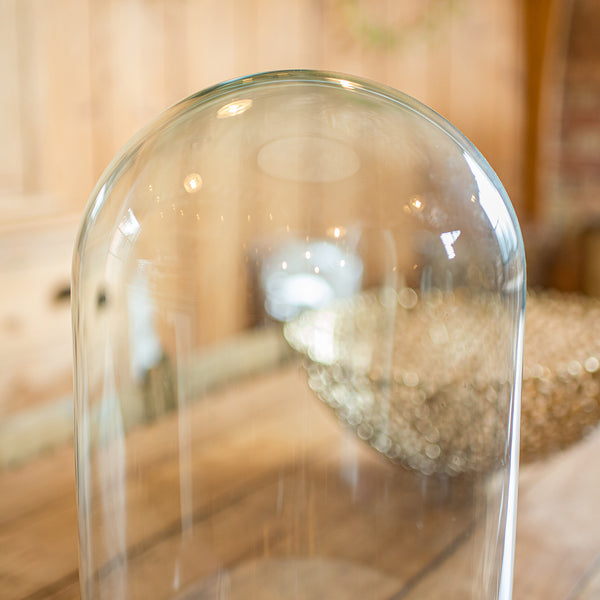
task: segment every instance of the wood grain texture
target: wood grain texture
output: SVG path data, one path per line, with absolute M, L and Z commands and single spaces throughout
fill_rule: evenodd
M 31 408 L 58 401 L 72 393 L 72 362 L 69 289 L 70 283 L 70 265 L 76 224 L 76 219 L 60 219 L 52 223 L 47 220 L 25 226 L 0 228 L 0 348 L 0 415 L 6 417 Z
M 398 530 L 393 514 L 399 505 L 410 511 L 410 472 L 390 473 L 391 466 L 367 448 L 331 444 L 332 415 L 313 399 L 289 397 L 290 386 L 298 375 L 293 368 L 274 378 L 256 380 L 217 394 L 191 411 L 190 428 L 204 440 L 192 447 L 194 465 L 202 467 L 192 476 L 191 489 L 196 491 L 187 506 L 191 536 L 182 538 L 181 490 L 178 483 L 184 473 L 176 434 L 179 422 L 171 417 L 132 432 L 126 469 L 137 474 L 128 496 L 127 542 L 129 549 L 128 571 L 140 575 L 137 593 L 160 598 L 172 592 L 173 556 L 179 557 L 179 582 L 185 598 L 211 598 L 226 585 L 236 599 L 255 593 L 258 580 L 267 577 L 265 592 L 274 595 L 278 585 L 286 585 L 301 572 L 313 577 L 302 598 L 319 597 L 321 584 L 348 571 L 348 564 L 356 564 L 340 598 L 363 598 L 366 584 L 373 598 L 438 598 L 466 598 L 471 592 L 476 547 L 466 521 L 459 522 L 440 539 L 439 528 L 445 521 L 443 509 L 424 521 L 418 551 L 407 557 L 396 540 L 418 533 Z M 598 433 L 568 451 L 522 469 L 519 506 L 514 598 L 518 600 L 589 600 L 596 593 L 600 534 L 595 516 L 600 494 L 600 486 L 585 465 L 591 465 L 600 448 Z M 78 599 L 73 457 L 71 447 L 67 447 L 0 475 L 0 507 L 0 598 L 23 600 L 36 598 Z M 339 471 L 343 452 L 350 452 L 359 474 L 354 504 L 348 505 Z M 296 460 L 299 427 L 308 420 L 313 428 L 313 450 L 304 447 L 302 466 Z M 119 590 L 118 563 L 106 563 L 107 582 Z M 292 515 L 304 514 L 315 525 L 298 530 Z M 244 464 L 228 462 L 223 451 L 248 457 Z M 311 549 L 318 549 L 321 556 L 342 558 L 323 562 L 311 559 Z M 241 396 L 251 400 L 252 410 L 248 413 L 239 402 Z M 274 511 L 274 501 L 283 489 L 281 512 Z M 390 494 L 382 505 L 381 486 L 386 486 Z M 369 507 L 377 499 L 377 512 L 370 517 Z M 308 495 L 294 487 L 303 482 Z M 192 583 L 205 576 L 202 588 Z M 302 553 L 307 560 L 291 560 Z M 119 511 L 109 510 L 114 520 Z M 398 476 L 403 485 L 392 484 Z M 210 495 L 196 493 L 204 488 Z
M 516 560 L 516 590 L 521 598 L 542 598 L 550 600 L 568 598 L 577 583 L 583 578 L 597 558 L 600 541 L 600 528 L 595 509 L 600 501 L 600 484 L 595 474 L 594 458 L 600 450 L 600 436 L 597 431 L 593 436 L 577 445 L 570 450 L 524 469 L 519 502 L 520 519 L 518 525 Z
M 217 2 L 132 0 L 128 2 L 59 0 L 50 7 L 41 0 L 1 1 L 2 14 L 2 129 L 5 139 L 0 180 L 0 199 L 4 219 L 19 219 L 44 214 L 79 212 L 102 170 L 128 138 L 155 115 L 179 99 L 222 80 L 264 70 L 294 68 L 321 68 L 351 73 L 395 86 L 433 106 L 471 137 L 498 170 L 518 205 L 520 201 L 519 160 L 523 127 L 522 38 L 518 1 L 430 2 L 424 10 L 416 3 L 373 2 L 332 0 L 313 2 L 262 0 Z M 18 201 L 25 195 L 37 200 L 35 205 Z M 381 42 L 376 33 L 381 30 L 390 40 Z M 414 11 L 421 14 L 421 21 L 411 18 Z
M 166 0 L 58 0 L 50 5 L 42 0 L 0 1 L 0 72 L 3 82 L 0 92 L 0 130 L 4 139 L 0 153 L 0 265 L 3 294 L 0 304 L 0 346 L 9 357 L 0 368 L 0 412 L 8 414 L 39 404 L 59 401 L 69 390 L 66 373 L 71 360 L 68 319 L 52 300 L 53 291 L 65 286 L 70 276 L 70 250 L 74 226 L 98 177 L 116 153 L 138 129 L 176 100 L 223 80 L 253 72 L 284 68 L 321 68 L 351 73 L 395 86 L 433 106 L 474 140 L 498 171 L 518 207 L 520 200 L 520 164 L 523 92 L 519 2 L 494 0 L 428 3 L 436 22 L 430 28 L 411 18 L 420 11 L 420 3 L 371 2 L 334 0 L 279 2 L 275 0 L 226 1 Z M 26 262 L 14 262 L 10 246 L 28 248 Z M 55 242 L 51 248 L 35 239 L 43 227 Z M 66 217 L 73 223 L 72 233 L 55 224 Z M 372 31 L 385 31 L 391 41 L 384 43 Z
M 0 3 L 0 67 L 0 71 L 3 75 L 3 84 L 0 88 L 0 130 L 9 142 L 0 145 L 0 197 L 10 194 L 15 194 L 22 189 L 23 179 L 23 138 L 21 126 L 20 85 L 19 50 L 18 33 L 15 25 L 17 21 L 18 7 L 18 0 L 6 0 Z M 0 199 L 0 206 L 5 202 Z
M 141 597 L 170 598 L 173 593 L 173 567 L 182 591 L 203 579 L 209 593 L 213 576 L 226 569 L 239 584 L 234 593 L 243 595 L 248 585 L 256 585 L 258 575 L 243 574 L 254 561 L 262 575 L 272 574 L 271 583 L 301 570 L 323 570 L 326 580 L 359 563 L 370 580 L 382 586 L 382 598 L 388 597 L 414 578 L 437 556 L 443 557 L 470 526 L 469 490 L 458 486 L 448 500 L 424 511 L 421 478 L 388 463 L 366 446 L 354 442 L 329 411 L 309 393 L 297 394 L 297 379 L 304 376 L 294 366 L 273 377 L 259 377 L 219 393 L 191 408 L 183 422 L 193 436 L 188 468 L 182 458 L 182 418 L 169 417 L 151 426 L 133 431 L 128 438 L 125 474 L 129 482 L 124 500 L 109 492 L 101 503 L 90 504 L 88 525 L 95 534 L 92 550 L 110 596 L 117 597 L 125 588 Z M 32 465 L 7 473 L 1 484 L 43 486 L 34 476 L 46 469 L 44 500 L 34 504 L 8 500 L 0 533 L 0 556 L 5 557 L 0 567 L 0 588 L 8 599 L 40 596 L 72 586 L 76 561 L 73 539 L 74 512 L 71 476 L 51 477 L 69 456 L 65 452 L 58 462 L 41 461 L 39 469 Z M 135 585 L 123 581 L 123 564 L 113 552 L 120 544 L 104 545 L 122 536 L 127 548 L 127 573 Z M 104 452 L 112 453 L 108 446 L 93 459 L 92 472 L 101 474 L 90 482 L 92 493 L 96 485 L 108 485 L 102 476 Z M 297 562 L 299 555 L 311 560 Z M 416 485 L 420 493 L 410 491 Z

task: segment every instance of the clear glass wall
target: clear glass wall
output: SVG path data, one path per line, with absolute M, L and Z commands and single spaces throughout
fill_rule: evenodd
M 518 225 L 502 185 L 473 146 L 438 115 L 394 90 L 330 73 L 295 71 L 252 76 L 209 89 L 174 106 L 135 139 L 110 166 L 93 193 L 78 237 L 73 274 L 78 492 L 83 600 L 178 599 L 510 599 L 511 590 L 518 461 L 518 432 L 525 277 L 524 254 Z

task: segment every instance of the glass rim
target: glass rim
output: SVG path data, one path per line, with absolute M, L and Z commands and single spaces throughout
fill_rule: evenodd
M 304 83 L 343 89 L 350 93 L 356 91 L 391 102 L 411 111 L 420 118 L 431 123 L 473 158 L 497 190 L 508 212 L 518 238 L 518 244 L 523 247 L 522 235 L 514 209 L 507 192 L 493 168 L 471 140 L 455 126 L 439 113 L 419 100 L 393 87 L 362 77 L 335 71 L 316 69 L 282 69 L 254 73 L 229 79 L 207 87 L 178 101 L 159 113 L 133 135 L 121 148 L 109 163 L 99 178 L 90 195 L 82 216 L 75 242 L 75 255 L 83 246 L 90 226 L 106 201 L 106 196 L 101 190 L 113 178 L 118 178 L 120 171 L 127 161 L 143 144 L 152 135 L 173 122 L 184 114 L 218 98 L 236 91 L 251 88 L 267 86 L 276 83 Z

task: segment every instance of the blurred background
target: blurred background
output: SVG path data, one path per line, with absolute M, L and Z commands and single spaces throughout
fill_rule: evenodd
M 530 285 L 600 294 L 600 99 L 600 2 L 591 0 L 214 0 L 0 0 L 0 291 L 0 468 L 15 465 L 72 438 L 71 338 L 69 294 L 72 247 L 77 225 L 95 181 L 125 142 L 155 115 L 185 96 L 226 79 L 271 69 L 314 68 L 345 72 L 391 85 L 430 105 L 464 132 L 484 154 L 506 187 L 522 225 L 527 249 Z
M 80 217 L 94 185 L 112 158 L 134 133 L 168 106 L 203 88 L 237 76 L 274 69 L 311 68 L 344 72 L 394 86 L 432 107 L 458 127 L 474 142 L 497 172 L 513 202 L 524 232 L 530 287 L 600 295 L 600 4 L 599 0 L 51 0 L 0 0 L 0 427 L 0 529 L 0 596 L 20 568 L 22 589 L 36 589 L 36 578 L 55 582 L 48 588 L 26 598 L 78 598 L 72 455 L 72 357 L 70 311 L 70 273 L 73 244 Z M 537 464 L 522 470 L 517 547 L 517 598 L 572 598 L 571 581 L 595 564 L 596 586 L 584 600 L 600 595 L 597 519 L 598 487 L 579 466 L 597 455 L 598 435 L 591 442 L 552 463 L 547 471 Z M 45 503 L 46 517 L 36 513 L 39 496 Z M 58 584 L 70 585 L 71 595 L 59 595 Z M 539 330 L 552 326 L 538 321 Z M 531 592 L 547 586 L 541 595 Z

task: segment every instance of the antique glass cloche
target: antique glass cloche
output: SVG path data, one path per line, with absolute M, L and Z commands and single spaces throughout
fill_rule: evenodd
M 518 457 L 520 387 L 525 278 L 524 253 L 518 225 L 506 194 L 490 167 L 469 141 L 433 111 L 392 89 L 338 74 L 292 70 L 251 76 L 210 88 L 175 105 L 132 140 L 108 168 L 92 194 L 77 240 L 73 273 L 77 462 L 82 599 L 181 599 L 510 599 L 511 592 Z

